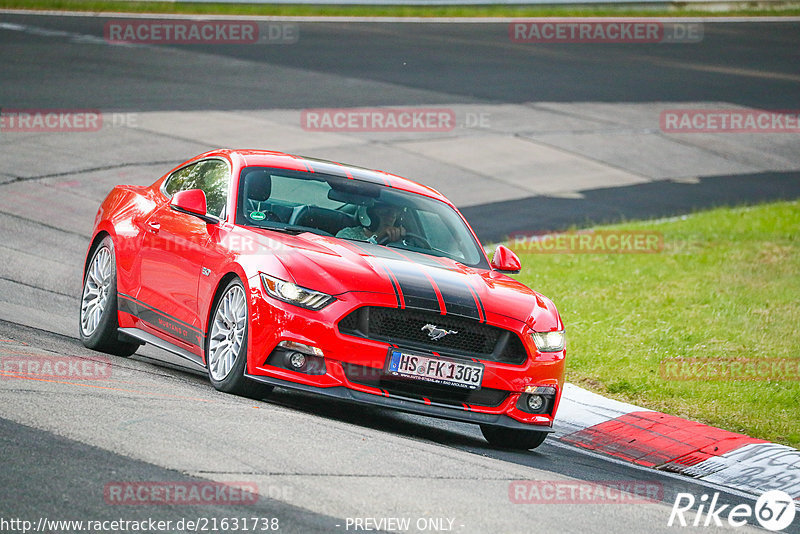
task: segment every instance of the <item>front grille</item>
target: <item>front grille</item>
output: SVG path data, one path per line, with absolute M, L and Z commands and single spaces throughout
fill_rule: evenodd
M 339 330 L 344 334 L 440 353 L 520 365 L 526 360 L 527 354 L 521 341 L 515 333 L 462 317 L 442 315 L 426 311 L 379 307 L 362 307 L 349 314 L 339 322 Z M 429 324 L 434 325 L 438 328 L 456 332 L 434 341 L 423 328 Z
M 435 403 L 446 404 L 460 407 L 464 404 L 489 407 L 496 407 L 502 404 L 509 395 L 509 391 L 487 388 L 472 390 L 393 376 L 384 374 L 383 370 L 342 362 L 342 367 L 349 381 L 359 384 L 379 388 L 386 391 L 392 395 L 419 400 L 427 399 Z

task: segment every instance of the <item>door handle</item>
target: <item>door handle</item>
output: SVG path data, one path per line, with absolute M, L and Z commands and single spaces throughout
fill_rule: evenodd
M 149 221 L 147 224 L 147 230 L 153 233 L 158 233 L 160 229 L 160 223 L 156 221 Z

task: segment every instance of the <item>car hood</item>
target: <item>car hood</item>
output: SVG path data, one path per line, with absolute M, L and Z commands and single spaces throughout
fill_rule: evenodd
M 499 272 L 487 269 L 473 268 L 447 258 L 436 257 L 393 248 L 308 233 L 298 235 L 278 234 L 268 231 L 253 230 L 256 234 L 269 241 L 274 254 L 285 270 L 285 276 L 301 286 L 334 295 L 357 292 L 379 293 L 394 296 L 400 306 L 467 317 L 492 323 L 504 322 L 504 318 L 518 320 L 539 331 L 547 331 L 561 328 L 561 322 L 555 307 L 549 299 L 519 282 Z

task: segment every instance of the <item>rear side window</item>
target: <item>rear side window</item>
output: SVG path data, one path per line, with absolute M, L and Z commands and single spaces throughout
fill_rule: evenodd
M 164 187 L 164 193 L 171 198 L 176 192 L 193 189 L 200 189 L 204 191 L 207 201 L 207 210 L 208 214 L 221 218 L 226 204 L 228 188 L 230 181 L 230 172 L 226 162 L 217 159 L 203 161 L 189 165 L 173 173 L 167 180 Z

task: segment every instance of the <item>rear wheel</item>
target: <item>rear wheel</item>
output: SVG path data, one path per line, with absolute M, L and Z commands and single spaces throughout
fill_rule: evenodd
M 84 277 L 79 319 L 79 333 L 82 343 L 90 349 L 125 357 L 134 354 L 140 345 L 136 343 L 125 342 L 118 340 L 118 313 L 116 267 L 113 240 L 107 235 L 94 249 Z
M 547 432 L 528 430 L 512 429 L 486 425 L 481 425 L 480 427 L 483 435 L 489 443 L 496 447 L 512 449 L 534 449 L 543 443 L 547 436 Z
M 214 308 L 211 318 L 211 325 L 206 347 L 206 360 L 209 377 L 214 387 L 220 391 L 253 398 L 260 398 L 269 394 L 273 388 L 267 385 L 258 383 L 245 377 L 249 315 L 246 295 L 243 285 L 238 279 L 234 279 L 224 289 Z

